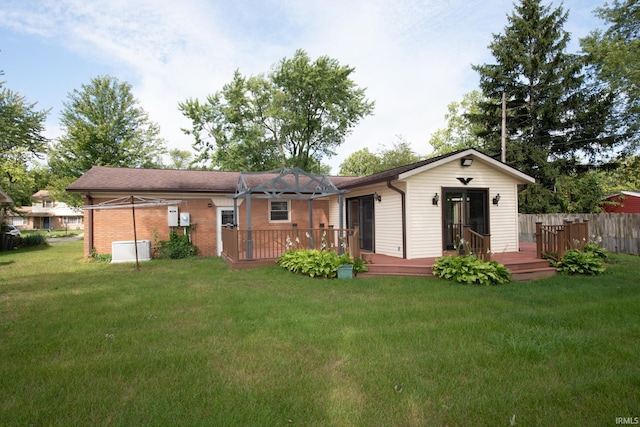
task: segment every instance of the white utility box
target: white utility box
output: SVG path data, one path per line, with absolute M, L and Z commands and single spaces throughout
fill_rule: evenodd
M 131 240 L 132 241 L 112 241 L 112 263 L 127 262 L 136 262 L 135 241 Z M 151 248 L 151 240 L 137 240 L 138 256 L 138 261 L 147 261 L 152 259 Z
M 168 206 L 168 226 L 171 227 L 177 227 L 179 224 L 178 207 L 176 206 Z
M 190 226 L 190 214 L 185 212 L 181 213 L 180 214 L 180 226 L 185 227 Z

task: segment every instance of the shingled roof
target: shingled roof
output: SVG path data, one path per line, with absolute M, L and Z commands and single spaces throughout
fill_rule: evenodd
M 109 192 L 130 194 L 144 192 L 169 193 L 173 192 L 196 193 L 215 193 L 232 194 L 236 192 L 241 172 L 155 169 L 123 168 L 95 166 L 67 187 L 67 191 L 79 193 L 94 192 Z M 363 177 L 327 176 L 339 190 L 353 188 L 397 179 L 401 176 L 429 165 L 441 162 L 445 163 L 458 157 L 470 155 L 490 164 L 519 179 L 523 182 L 535 182 L 533 178 L 505 164 L 474 149 L 464 149 L 442 155 Z M 258 174 L 247 174 L 247 177 L 251 176 L 249 186 L 254 186 L 278 177 L 278 173 L 262 173 Z
M 155 169 L 123 168 L 100 166 L 94 166 L 88 171 L 67 187 L 67 191 L 76 193 L 95 192 L 124 192 L 129 193 L 150 192 L 230 193 L 235 194 L 240 174 L 239 172 Z M 328 177 L 337 186 L 357 179 L 360 177 Z M 279 175 L 276 174 L 264 174 L 260 178 L 267 181 Z
M 132 168 L 122 168 L 99 166 L 95 166 L 67 187 L 67 191 L 80 193 L 89 192 L 125 192 L 129 193 L 142 192 L 207 192 L 234 193 L 239 176 L 238 172 L 203 171 L 193 170 L 148 169 Z

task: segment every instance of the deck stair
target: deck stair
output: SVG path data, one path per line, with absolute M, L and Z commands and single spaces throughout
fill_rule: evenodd
M 432 266 L 435 262 L 436 258 L 427 258 L 408 260 L 376 254 L 371 254 L 372 262 L 367 264 L 368 272 L 358 274 L 359 277 L 384 276 L 402 276 L 429 277 L 433 276 L 432 271 Z M 553 276 L 557 274 L 557 270 L 546 260 L 542 259 L 536 259 L 531 250 L 518 251 L 520 252 L 495 254 L 494 259 L 504 265 L 509 269 L 513 281 L 524 281 Z

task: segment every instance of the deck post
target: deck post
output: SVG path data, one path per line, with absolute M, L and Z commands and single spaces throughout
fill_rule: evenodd
M 563 221 L 565 225 L 564 229 L 565 231 L 565 237 L 562 241 L 562 245 L 565 250 L 573 248 L 574 244 L 574 224 L 572 220 L 568 219 L 564 219 Z
M 340 230 L 339 233 L 342 233 L 344 220 L 343 194 L 341 191 L 338 195 L 339 213 L 338 217 L 339 221 L 338 228 Z M 343 254 L 343 249 L 341 244 L 339 244 L 338 247 L 338 254 L 341 255 Z M 339 238 L 339 243 L 341 239 L 341 235 Z
M 536 248 L 536 258 L 542 259 L 542 245 L 543 247 L 542 238 L 542 222 L 536 222 L 535 225 Z
M 252 214 L 251 209 L 251 200 L 250 193 L 248 193 L 246 199 L 247 224 L 247 248 L 246 259 L 251 260 L 253 257 L 253 248 L 251 224 L 251 218 Z
M 484 257 L 485 255 L 485 261 L 490 262 L 492 258 L 491 247 L 491 235 L 489 234 L 485 234 L 484 236 L 483 234 L 484 240 L 484 245 L 485 251 Z
M 567 227 L 560 227 L 558 230 L 556 246 L 557 246 L 557 260 L 559 261 L 563 258 L 565 250 L 565 246 L 567 242 L 566 237 L 566 231 L 565 231 Z

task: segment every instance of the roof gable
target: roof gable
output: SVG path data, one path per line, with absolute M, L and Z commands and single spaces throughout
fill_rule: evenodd
M 470 148 L 449 153 L 417 162 L 407 165 L 348 181 L 338 186 L 340 188 L 352 188 L 391 180 L 406 179 L 414 175 L 466 157 L 471 157 L 488 164 L 498 169 L 511 176 L 522 183 L 535 183 L 534 178 L 514 168 L 488 156 L 475 149 Z

